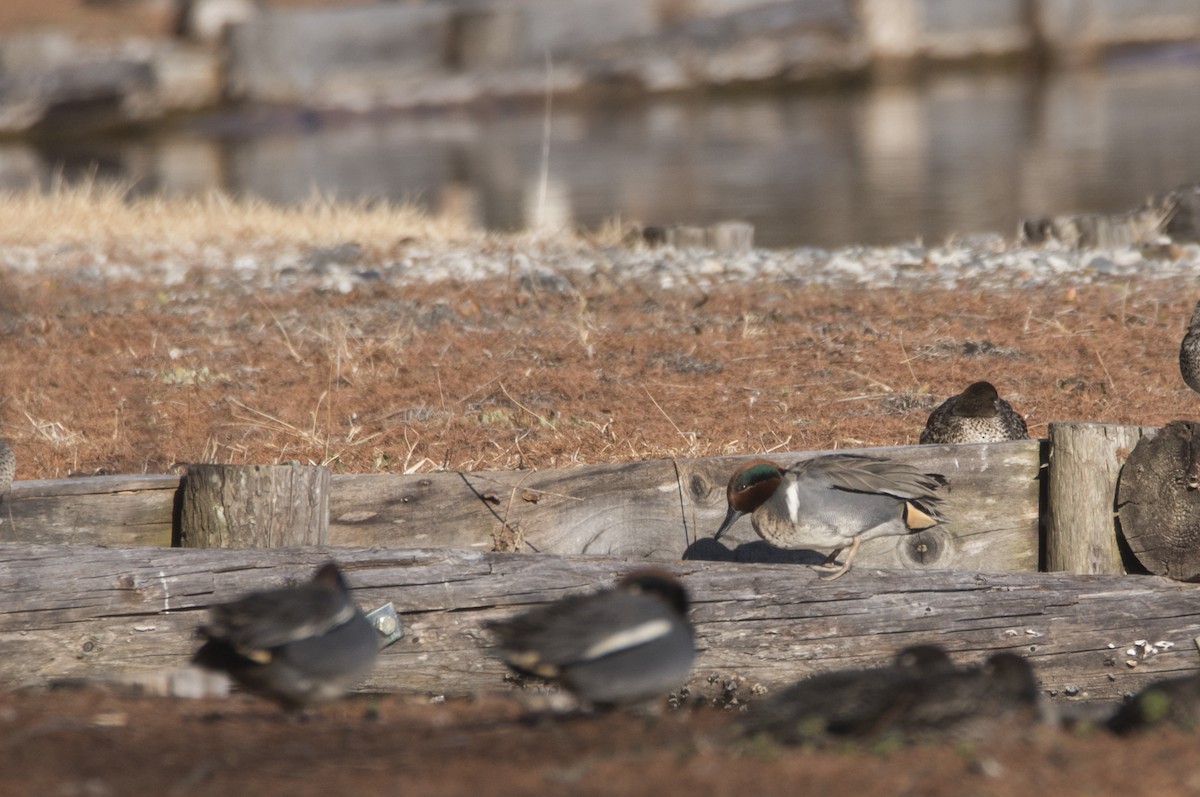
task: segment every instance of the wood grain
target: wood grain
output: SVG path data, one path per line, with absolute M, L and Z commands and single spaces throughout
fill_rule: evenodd
M 740 520 L 719 543 L 711 539 L 725 514 L 725 486 L 740 457 L 632 462 L 531 472 L 433 473 L 418 477 L 374 476 L 334 477 L 330 527 L 331 541 L 336 545 L 407 547 L 445 546 L 467 549 L 623 556 L 669 561 L 682 558 L 733 561 L 817 562 L 824 555 L 776 550 L 757 538 L 748 519 Z M 920 535 L 872 540 L 864 544 L 857 561 L 869 566 L 987 570 L 1037 570 L 1040 448 L 1037 440 L 1001 444 L 863 449 L 864 453 L 895 458 L 947 476 L 943 508 L 951 522 Z M 769 458 L 787 465 L 814 452 L 776 454 Z
M 307 466 L 291 463 L 278 465 L 191 464 L 184 480 L 180 516 L 180 542 L 183 547 L 278 547 L 328 544 L 328 505 L 330 490 L 330 472 L 326 466 Z
M 49 480 L 31 480 L 14 482 L 4 510 L 4 523 L 0 527 L 0 542 L 51 543 L 72 543 L 126 546 L 171 546 L 177 495 L 182 481 L 178 475 L 164 474 L 144 475 L 119 475 Z
M 182 667 L 199 642 L 191 634 L 207 606 L 254 590 L 306 579 L 317 565 L 332 555 L 342 563 L 356 600 L 367 609 L 393 601 L 405 626 L 405 638 L 385 651 L 367 689 L 453 695 L 504 687 L 503 670 L 480 623 L 570 594 L 606 585 L 639 563 L 614 558 L 466 552 L 442 549 L 179 549 L 20 545 L 0 545 L 0 686 L 11 687 L 70 677 L 104 678 Z M 792 565 L 688 562 L 665 565 L 680 575 L 691 594 L 699 655 L 690 686 L 700 694 L 728 682 L 776 688 L 818 671 L 883 663 L 904 645 L 932 642 L 946 646 L 959 661 L 977 661 L 998 650 L 1018 651 L 1033 663 L 1046 690 L 1083 699 L 1116 698 L 1162 676 L 1196 671 L 1198 661 L 1193 639 L 1200 634 L 1200 588 L 1158 577 L 880 570 L 860 565 L 838 582 L 819 582 L 809 568 Z
M 1184 581 L 1200 581 L 1200 438 L 1200 424 L 1190 421 L 1176 420 L 1138 441 L 1121 472 L 1117 491 L 1120 531 L 1133 555 L 1148 572 Z
M 622 556 L 668 561 L 682 559 L 795 562 L 818 561 L 817 553 L 777 551 L 756 538 L 747 518 L 738 522 L 719 544 L 711 539 L 725 513 L 725 485 L 740 458 L 719 458 L 639 461 L 536 471 L 334 475 L 331 487 L 329 541 L 340 546 L 428 547 Z M 1037 570 L 1041 448 L 1038 440 L 991 444 L 860 449 L 862 453 L 892 457 L 947 476 L 943 508 L 951 522 L 919 535 L 878 539 L 865 543 L 856 561 L 866 566 L 984 570 Z M 14 484 L 14 530 L 0 527 L 0 540 L 23 542 L 79 542 L 114 545 L 169 545 L 179 477 L 108 477 Z M 770 458 L 785 465 L 821 451 L 772 454 Z
M 1127 457 L 1142 436 L 1156 431 L 1150 427 L 1070 422 L 1052 422 L 1049 426 L 1050 451 L 1048 476 L 1046 545 L 1048 570 L 1085 574 L 1117 574 L 1125 572 L 1118 546 L 1115 516 L 1118 477 Z

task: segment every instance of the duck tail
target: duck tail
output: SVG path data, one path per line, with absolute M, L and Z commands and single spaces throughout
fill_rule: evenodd
M 929 501 L 907 500 L 904 505 L 903 519 L 907 528 L 913 531 L 918 531 L 930 528 L 945 521 L 945 517 L 941 515 L 933 504 Z

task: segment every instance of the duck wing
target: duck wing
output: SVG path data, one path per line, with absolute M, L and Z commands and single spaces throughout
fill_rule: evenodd
M 919 502 L 930 514 L 937 515 L 932 506 L 943 498 L 936 491 L 948 482 L 941 474 L 923 472 L 908 464 L 871 456 L 848 454 L 832 454 L 801 461 L 789 467 L 786 472 L 793 478 L 811 480 L 824 483 L 833 488 L 852 492 L 889 495 L 907 501 Z

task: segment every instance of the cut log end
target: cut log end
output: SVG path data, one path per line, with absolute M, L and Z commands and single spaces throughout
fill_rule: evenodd
M 1141 440 L 1133 450 L 1120 475 L 1118 498 L 1120 530 L 1134 556 L 1149 572 L 1182 581 L 1200 581 L 1200 490 L 1196 486 L 1200 465 L 1200 423 L 1180 420 L 1170 422 L 1154 437 Z

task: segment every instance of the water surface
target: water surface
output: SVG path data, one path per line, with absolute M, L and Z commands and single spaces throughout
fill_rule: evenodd
M 406 200 L 467 213 L 489 228 L 596 226 L 615 219 L 661 224 L 743 219 L 755 225 L 757 243 L 773 247 L 941 240 L 960 233 L 1013 232 L 1023 216 L 1080 211 L 1115 212 L 1130 209 L 1149 195 L 1200 178 L 1200 57 L 1129 57 L 1092 70 L 1037 77 L 1017 74 L 944 74 L 909 85 L 863 87 L 841 91 L 762 93 L 720 98 L 629 101 L 580 110 L 560 102 L 551 112 L 548 143 L 543 109 L 454 111 L 340 119 L 310 113 L 247 111 L 192 121 L 175 133 L 98 142 L 0 145 L 0 188 L 95 174 L 132 181 L 138 191 L 183 194 L 217 188 L 288 204 L 313 195 Z

